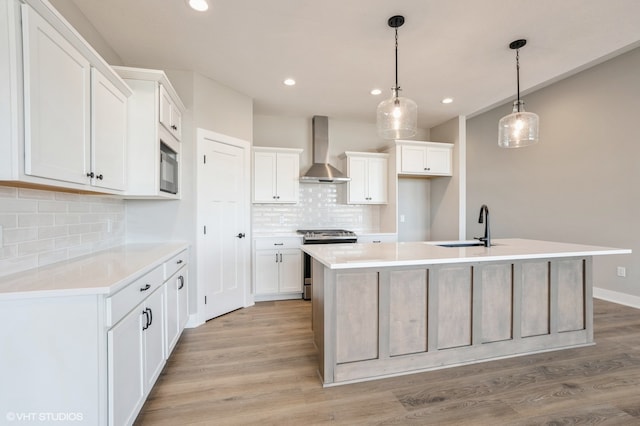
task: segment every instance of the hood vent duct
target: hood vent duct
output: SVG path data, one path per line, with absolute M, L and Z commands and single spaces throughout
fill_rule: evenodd
M 350 181 L 350 178 L 346 176 L 336 168 L 329 164 L 328 118 L 325 116 L 313 116 L 312 123 L 313 133 L 312 137 L 313 163 L 309 170 L 299 179 L 303 183 L 342 183 Z

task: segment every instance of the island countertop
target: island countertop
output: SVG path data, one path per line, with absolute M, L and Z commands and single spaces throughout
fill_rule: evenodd
M 451 242 L 428 241 L 424 242 L 400 242 L 396 243 L 303 245 L 302 250 L 330 269 L 345 269 L 396 266 L 407 266 L 454 263 L 479 262 L 526 259 L 623 254 L 631 254 L 631 249 L 625 249 L 577 244 L 514 238 L 510 239 L 493 239 L 491 247 L 478 246 L 464 247 L 442 247 L 438 245 Z

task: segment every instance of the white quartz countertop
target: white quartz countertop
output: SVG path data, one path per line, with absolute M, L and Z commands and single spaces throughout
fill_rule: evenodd
M 97 294 L 109 295 L 115 293 L 128 283 L 151 270 L 182 251 L 188 248 L 188 244 L 183 242 L 164 243 L 127 244 L 81 257 L 34 269 L 14 274 L 0 278 L 0 300 L 16 298 L 35 297 L 67 296 Z
M 464 247 L 441 247 L 437 245 L 445 242 L 424 242 L 372 243 L 311 245 L 304 245 L 300 248 L 330 269 L 343 269 L 377 267 L 421 265 L 527 259 L 584 256 L 623 254 L 631 253 L 630 249 L 624 249 L 565 243 L 523 239 L 494 239 L 490 248 L 482 246 Z

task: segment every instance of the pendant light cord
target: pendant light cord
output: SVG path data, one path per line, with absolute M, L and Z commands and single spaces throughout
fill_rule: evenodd
M 520 93 L 519 74 L 520 70 L 519 61 L 519 49 L 516 49 L 516 54 L 517 82 L 517 109 L 519 113 L 520 111 Z
M 398 30 L 396 26 L 395 31 L 395 85 L 396 99 L 399 95 L 398 76 Z

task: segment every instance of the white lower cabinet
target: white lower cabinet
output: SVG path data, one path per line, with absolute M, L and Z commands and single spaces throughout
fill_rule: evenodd
M 45 290 L 15 291 L 15 294 L 0 291 L 0 325 L 0 341 L 6 350 L 0 350 L 0 379 L 11 386 L 0 386 L 0 405 L 15 413 L 53 410 L 57 413 L 72 413 L 78 424 L 102 426 L 132 425 L 163 368 L 185 325 L 188 313 L 186 272 L 188 267 L 188 251 L 181 246 L 154 260 L 141 261 L 132 272 L 119 273 L 134 263 L 129 257 L 153 258 L 153 246 L 147 252 L 123 251 L 121 255 L 107 254 L 92 263 L 85 259 L 67 262 L 58 269 L 53 265 L 47 272 Z M 73 281 L 87 278 L 101 284 L 99 288 L 78 288 Z M 27 270 L 25 282 L 39 284 L 38 272 L 31 274 Z M 60 290 L 49 288 L 52 281 L 60 281 Z M 87 273 L 93 263 L 105 266 L 95 266 L 95 274 Z M 128 277 L 144 269 L 142 275 Z
M 254 278 L 255 300 L 257 301 L 301 298 L 303 287 L 302 264 L 301 238 L 295 237 L 288 238 L 257 238 L 254 243 Z
M 143 323 L 141 311 L 137 309 L 128 314 L 121 322 L 108 331 L 108 351 L 109 425 L 121 425 L 132 424 L 144 401 L 143 349 L 142 340 L 143 334 L 142 327 Z
M 187 268 L 183 266 L 180 270 L 170 277 L 165 286 L 166 294 L 166 351 L 167 357 L 173 350 L 188 319 L 188 298 L 187 275 Z

